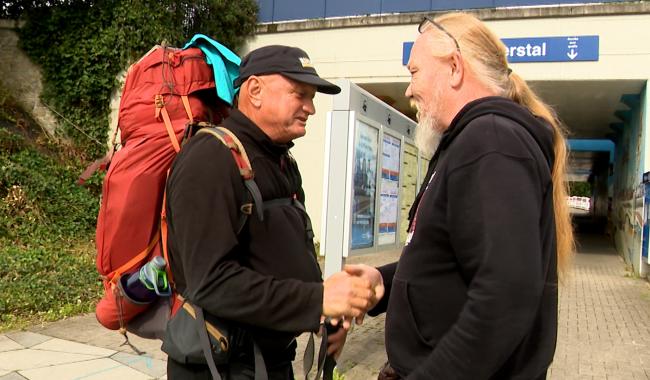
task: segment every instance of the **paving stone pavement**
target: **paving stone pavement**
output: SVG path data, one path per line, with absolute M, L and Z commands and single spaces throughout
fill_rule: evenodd
M 549 373 L 548 379 L 606 379 L 611 380 L 650 379 L 650 286 L 646 280 L 634 278 L 626 267 L 622 259 L 604 237 L 595 235 L 582 235 L 579 240 L 580 246 L 571 277 L 560 289 L 558 341 L 554 362 Z
M 549 372 L 548 379 L 559 380 L 606 379 L 611 380 L 650 379 L 650 287 L 647 281 L 633 277 L 605 237 L 586 235 L 580 237 L 580 253 L 576 256 L 573 270 L 560 290 L 558 343 L 554 362 Z M 102 328 L 96 321 L 94 315 L 90 314 L 0 335 L 0 380 L 21 380 L 130 379 L 165 379 L 165 354 L 160 351 L 160 342 L 129 335 L 133 345 L 147 354 L 139 356 L 129 347 L 124 344 L 120 334 Z M 363 380 L 376 379 L 378 369 L 386 360 L 383 331 L 384 317 L 366 318 L 363 325 L 355 326 L 340 358 L 338 368 L 347 380 Z M 379 265 L 399 258 L 399 251 L 350 257 L 348 263 L 362 262 L 372 265 Z M 302 355 L 306 340 L 305 334 L 299 338 L 298 356 Z M 300 359 L 293 365 L 298 379 L 302 373 L 302 364 Z

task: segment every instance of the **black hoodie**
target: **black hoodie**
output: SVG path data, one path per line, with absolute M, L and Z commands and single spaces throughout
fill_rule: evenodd
M 422 189 L 411 212 L 413 234 L 398 263 L 380 268 L 389 293 L 370 314 L 374 315 L 387 309 L 386 326 L 386 343 L 389 361 L 398 374 L 408 379 L 543 379 L 555 352 L 557 321 L 557 290 L 556 245 L 551 170 L 554 158 L 551 126 L 514 102 L 500 97 L 487 97 L 469 103 L 458 113 L 445 133 L 431 163 Z

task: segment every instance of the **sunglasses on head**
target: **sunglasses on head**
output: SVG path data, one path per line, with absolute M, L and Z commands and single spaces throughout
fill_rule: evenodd
M 448 32 L 444 27 L 435 21 L 431 18 L 427 16 L 425 16 L 421 22 L 418 27 L 418 32 L 423 33 L 426 29 L 426 25 L 430 24 L 436 27 L 436 28 L 444 33 L 452 39 L 455 45 L 456 49 L 460 52 L 460 47 L 458 42 L 455 37 Z

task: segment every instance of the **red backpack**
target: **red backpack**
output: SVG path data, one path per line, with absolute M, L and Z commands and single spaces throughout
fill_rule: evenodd
M 103 185 L 102 197 L 96 231 L 96 266 L 104 282 L 105 294 L 96 307 L 96 319 L 106 328 L 125 332 L 128 323 L 151 307 L 151 304 L 136 303 L 125 297 L 120 285 L 121 277 L 136 272 L 155 256 L 166 256 L 166 227 L 163 202 L 165 185 L 169 168 L 180 149 L 186 126 L 196 120 L 217 123 L 227 114 L 229 106 L 216 96 L 214 69 L 207 63 L 204 53 L 198 48 L 179 49 L 156 46 L 128 70 L 119 109 L 118 126 L 121 133 L 122 148 L 113 154 Z M 172 314 L 171 305 L 180 306 L 175 297 L 170 297 L 162 323 Z M 128 330 L 145 337 L 159 337 L 158 333 L 139 332 Z M 248 160 L 239 160 L 238 165 L 250 168 Z M 171 273 L 167 269 L 167 274 L 171 281 Z

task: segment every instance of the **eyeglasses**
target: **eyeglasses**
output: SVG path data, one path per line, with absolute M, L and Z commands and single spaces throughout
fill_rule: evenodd
M 444 33 L 452 39 L 455 45 L 457 51 L 460 52 L 460 47 L 458 42 L 455 37 L 448 32 L 444 27 L 435 21 L 431 18 L 427 16 L 425 16 L 421 22 L 418 27 L 418 32 L 422 34 L 428 22 Z

